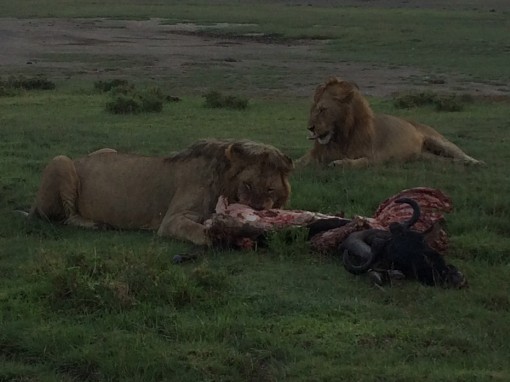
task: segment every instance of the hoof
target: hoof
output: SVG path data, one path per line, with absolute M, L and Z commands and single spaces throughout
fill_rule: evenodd
M 183 262 L 183 256 L 179 255 L 175 255 L 172 260 L 172 263 L 175 264 L 179 264 Z
M 194 261 L 199 257 L 195 254 L 183 254 L 179 255 L 175 255 L 172 260 L 173 263 L 176 264 L 180 264 L 191 261 Z
M 390 279 L 395 280 L 400 280 L 405 279 L 405 276 L 401 271 L 397 270 L 388 270 L 388 275 Z
M 382 286 L 384 284 L 383 275 L 379 272 L 372 270 L 368 272 L 368 276 L 371 282 L 376 285 L 378 286 Z

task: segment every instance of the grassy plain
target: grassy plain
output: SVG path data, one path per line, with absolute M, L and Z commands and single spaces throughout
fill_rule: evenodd
M 59 81 L 55 90 L 23 92 L 0 100 L 0 381 L 461 381 L 510 380 L 510 331 L 508 325 L 510 306 L 510 229 L 509 123 L 507 102 L 474 101 L 457 113 L 438 113 L 428 106 L 405 111 L 395 109 L 390 100 L 371 99 L 374 109 L 408 117 L 433 125 L 473 156 L 486 162 L 486 168 L 469 168 L 442 162 L 415 162 L 402 165 L 392 164 L 361 170 L 311 169 L 296 171 L 292 176 L 293 196 L 289 208 L 371 215 L 380 201 L 402 189 L 415 186 L 439 187 L 453 198 L 455 210 L 446 217 L 452 247 L 447 257 L 466 273 L 471 287 L 460 291 L 427 288 L 411 282 L 383 290 L 372 288 L 366 278 L 347 275 L 337 258 L 311 253 L 300 231 L 290 243 L 276 234 L 265 248 L 248 252 L 209 250 L 199 262 L 178 266 L 171 264 L 172 257 L 189 249 L 188 245 L 141 232 L 91 232 L 37 222 L 27 224 L 12 211 L 29 206 L 37 188 L 41 169 L 50 158 L 62 152 L 74 157 L 108 145 L 124 151 L 163 155 L 204 137 L 251 138 L 276 145 L 295 159 L 310 147 L 303 135 L 309 100 L 252 98 L 247 110 L 206 109 L 200 96 L 187 96 L 179 103 L 165 104 L 162 113 L 127 116 L 110 115 L 105 110 L 107 95 L 95 93 L 92 83 Z M 186 2 L 121 2 L 82 2 L 78 5 L 55 1 L 14 3 L 0 0 L 1 16 L 112 17 L 164 17 L 172 21 L 257 23 L 257 29 L 288 37 L 332 37 L 323 52 L 331 60 L 339 59 L 335 47 L 362 39 L 365 48 L 341 59 L 382 60 L 403 65 L 438 65 L 446 72 L 455 70 L 492 81 L 507 81 L 510 77 L 504 45 L 509 15 L 480 13 L 409 10 L 366 10 L 347 8 L 284 7 L 280 5 L 247 5 L 199 6 Z M 404 15 L 427 49 L 427 55 L 408 55 L 394 26 Z M 463 40 L 469 49 L 462 61 L 454 50 Z M 355 28 L 355 20 L 365 20 L 373 29 Z M 446 29 L 424 34 L 427 24 Z M 456 38 L 446 38 L 455 28 Z M 385 33 L 375 42 L 376 33 Z

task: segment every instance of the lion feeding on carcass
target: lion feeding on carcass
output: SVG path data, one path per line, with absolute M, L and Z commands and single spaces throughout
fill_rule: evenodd
M 213 245 L 206 227 L 202 223 L 213 213 L 219 197 L 223 196 L 230 201 L 245 204 L 255 209 L 281 208 L 289 198 L 290 192 L 288 176 L 293 166 L 291 160 L 274 147 L 245 140 L 202 140 L 182 151 L 167 157 L 150 157 L 122 154 L 110 149 L 102 149 L 81 158 L 73 160 L 63 155 L 55 157 L 45 168 L 35 202 L 29 215 L 42 217 L 72 225 L 91 228 L 104 226 L 122 229 L 140 229 L 157 230 L 159 235 L 172 237 L 189 241 L 199 245 Z
M 429 126 L 404 120 L 394 116 L 373 113 L 367 101 L 356 86 L 339 78 L 333 77 L 317 87 L 310 113 L 308 127 L 310 138 L 314 140 L 314 146 L 310 151 L 297 161 L 296 165 L 303 166 L 313 162 L 333 166 L 361 166 L 393 160 L 402 161 L 422 157 L 444 157 L 467 164 L 478 164 L 483 163 L 467 155 L 458 147 Z

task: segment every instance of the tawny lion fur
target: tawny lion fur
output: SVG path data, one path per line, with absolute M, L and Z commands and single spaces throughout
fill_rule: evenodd
M 361 166 L 393 160 L 402 161 L 423 157 L 428 158 L 437 158 L 442 157 L 468 164 L 478 164 L 483 163 L 467 155 L 458 147 L 429 126 L 404 120 L 394 116 L 374 113 L 366 100 L 355 85 L 336 77 L 332 77 L 323 84 L 319 85 L 315 92 L 309 118 L 308 127 L 310 138 L 314 140 L 314 146 L 310 151 L 297 161 L 296 165 L 302 166 L 312 163 L 334 166 Z
M 292 160 L 273 147 L 245 140 L 234 141 L 226 140 L 202 140 L 182 151 L 167 157 L 149 157 L 116 153 L 114 149 L 102 149 L 79 159 L 72 160 L 66 156 L 57 156 L 45 168 L 35 202 L 29 215 L 41 217 L 67 224 L 91 228 L 106 226 L 122 229 L 139 229 L 156 230 L 159 235 L 185 240 L 201 245 L 211 245 L 211 239 L 202 223 L 213 213 L 219 196 L 226 196 L 229 201 L 246 204 L 256 209 L 281 208 L 291 195 L 288 176 L 292 168 Z

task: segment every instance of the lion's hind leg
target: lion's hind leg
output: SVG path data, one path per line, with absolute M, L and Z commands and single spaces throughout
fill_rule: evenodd
M 54 158 L 46 167 L 43 172 L 41 183 L 37 193 L 35 202 L 30 211 L 29 217 L 35 216 L 55 221 L 59 221 L 68 224 L 91 228 L 95 226 L 95 223 L 79 216 L 76 207 L 80 182 L 73 162 L 69 157 L 61 155 Z
M 424 140 L 423 148 L 425 153 L 429 153 L 435 155 L 447 158 L 451 158 L 453 161 L 457 161 L 461 162 L 465 164 L 476 165 L 482 165 L 485 163 L 483 161 L 479 161 L 463 152 L 458 146 L 442 137 L 430 136 L 426 136 Z

